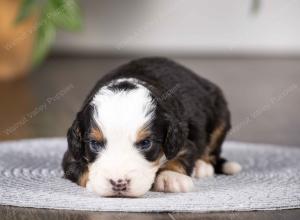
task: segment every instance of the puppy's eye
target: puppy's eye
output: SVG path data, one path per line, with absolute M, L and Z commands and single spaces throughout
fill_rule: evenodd
M 143 140 L 137 143 L 136 145 L 139 149 L 144 150 L 145 150 L 149 149 L 152 145 L 152 144 L 151 140 L 147 139 Z
M 93 140 L 92 139 L 89 143 L 89 145 L 90 149 L 94 152 L 99 152 L 100 150 L 100 149 L 104 147 L 104 143 L 102 142 L 97 141 Z

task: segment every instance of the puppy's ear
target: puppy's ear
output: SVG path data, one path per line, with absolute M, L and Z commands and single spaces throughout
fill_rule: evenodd
M 79 124 L 78 118 L 77 118 L 69 129 L 67 133 L 68 148 L 75 160 L 80 160 L 83 154 L 84 149 L 82 141 L 82 135 Z
M 188 128 L 185 122 L 181 122 L 174 118 L 170 118 L 168 117 L 167 121 L 168 125 L 167 132 L 163 146 L 163 150 L 167 159 L 169 160 L 174 158 L 185 144 L 186 140 L 187 140 Z

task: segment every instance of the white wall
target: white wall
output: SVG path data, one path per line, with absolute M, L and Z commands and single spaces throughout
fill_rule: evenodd
M 261 6 L 257 14 L 251 12 L 251 6 L 252 0 L 81 0 L 85 21 L 85 27 L 83 33 L 60 33 L 55 48 L 59 51 L 71 51 L 119 54 L 168 54 L 172 53 L 185 54 L 203 54 L 207 53 L 238 54 L 283 54 L 300 54 L 300 0 L 261 0 Z

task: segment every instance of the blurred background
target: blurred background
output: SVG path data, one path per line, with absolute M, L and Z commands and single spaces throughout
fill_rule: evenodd
M 230 140 L 278 144 L 289 146 L 300 146 L 300 119 L 299 115 L 300 105 L 300 1 L 292 0 L 229 0 L 225 1 L 209 0 L 100 0 L 96 1 L 88 0 L 81 1 L 69 0 L 0 0 L 0 140 L 42 137 L 64 136 L 83 100 L 98 79 L 112 69 L 134 58 L 149 56 L 165 56 L 175 60 L 216 83 L 222 88 L 228 100 L 232 115 L 233 128 L 228 138 Z

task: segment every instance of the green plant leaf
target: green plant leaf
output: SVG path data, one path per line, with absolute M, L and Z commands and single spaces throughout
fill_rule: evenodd
M 30 15 L 32 11 L 36 5 L 36 0 L 23 0 L 19 10 L 19 12 L 15 21 L 16 25 L 17 24 L 21 22 L 30 16 Z
M 252 0 L 251 10 L 252 14 L 258 14 L 259 11 L 261 6 L 261 0 Z
M 38 66 L 44 59 L 48 53 L 55 39 L 56 34 L 56 30 L 54 25 L 49 21 L 47 19 L 43 19 L 39 25 L 37 32 L 35 45 L 32 57 L 33 66 Z
M 71 31 L 76 31 L 81 29 L 82 28 L 82 24 L 81 15 L 80 9 L 76 0 L 51 0 L 50 3 L 51 10 L 48 15 L 48 16 L 51 20 L 57 27 L 67 29 Z
M 39 65 L 43 61 L 50 49 L 55 39 L 56 33 L 56 28 L 62 28 L 67 29 L 73 31 L 81 29 L 82 23 L 80 10 L 76 0 L 47 0 L 41 8 L 39 25 L 37 30 L 36 37 L 35 47 L 32 56 L 32 62 L 35 67 Z

